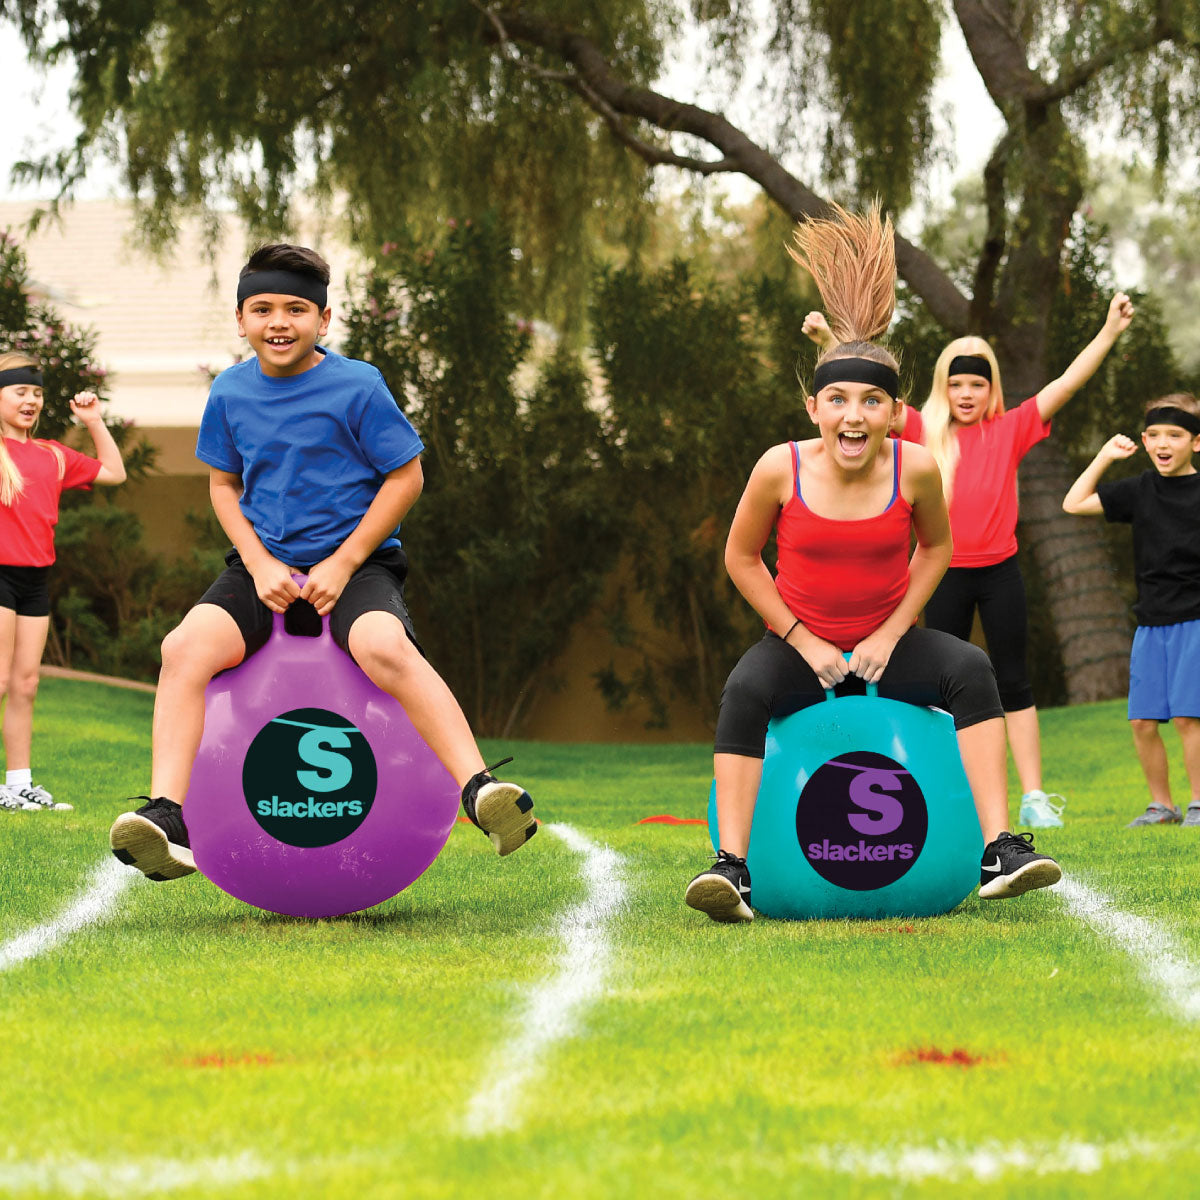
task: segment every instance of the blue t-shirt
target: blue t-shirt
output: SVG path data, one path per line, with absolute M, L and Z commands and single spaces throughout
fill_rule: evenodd
M 295 377 L 264 376 L 256 357 L 222 371 L 213 383 L 200 425 L 196 456 L 215 469 L 241 475 L 244 490 L 239 505 L 266 549 L 281 561 L 293 566 L 311 566 L 332 554 L 358 525 L 382 484 L 385 475 L 415 458 L 424 449 L 422 441 L 396 404 L 376 367 L 317 347 L 324 356 L 320 363 Z M 399 546 L 399 526 L 380 546 Z

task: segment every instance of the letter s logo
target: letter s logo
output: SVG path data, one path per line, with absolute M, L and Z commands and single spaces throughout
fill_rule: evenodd
M 848 814 L 848 822 L 857 833 L 880 836 L 890 833 L 899 827 L 904 817 L 904 808 L 899 800 L 882 794 L 876 788 L 894 793 L 902 788 L 895 772 L 872 768 L 863 768 L 849 784 L 849 798 L 856 806 L 878 815 L 870 816 L 859 813 Z
M 299 770 L 295 774 L 302 787 L 321 792 L 341 791 L 352 778 L 353 766 L 349 758 L 328 748 L 335 747 L 344 749 L 350 747 L 350 739 L 343 731 L 335 729 L 310 729 L 300 737 L 297 749 L 300 757 L 307 763 L 323 772 Z

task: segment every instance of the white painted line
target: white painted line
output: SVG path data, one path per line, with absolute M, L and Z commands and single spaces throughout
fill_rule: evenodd
M 27 931 L 0 945 L 0 972 L 8 970 L 28 960 L 44 954 L 61 940 L 102 919 L 114 905 L 119 897 L 131 883 L 142 878 L 141 874 L 111 858 L 97 865 L 88 882 L 78 896 L 56 919 Z
M 1153 921 L 1126 912 L 1116 907 L 1109 898 L 1074 879 L 1064 878 L 1053 890 L 1065 903 L 1071 914 L 1088 925 L 1103 938 L 1120 948 L 1133 960 L 1143 977 L 1181 1017 L 1189 1021 L 1200 1021 L 1200 970 L 1188 957 L 1187 950 Z
M 626 892 L 620 872 L 623 860 L 613 850 L 599 846 L 567 824 L 555 823 L 542 826 L 584 858 L 582 872 L 589 888 L 583 901 L 562 916 L 557 930 L 565 945 L 556 972 L 533 988 L 518 1019 L 520 1034 L 497 1049 L 483 1083 L 469 1102 L 463 1128 L 468 1136 L 481 1136 L 521 1124 L 519 1095 L 538 1071 L 550 1047 L 575 1035 L 586 1007 L 601 994 L 612 952 L 604 926 L 625 902 Z
M 1066 1138 L 1054 1143 L 1031 1144 L 988 1142 L 974 1147 L 940 1143 L 883 1149 L 851 1145 L 796 1146 L 784 1152 L 781 1169 L 811 1169 L 862 1180 L 871 1179 L 917 1185 L 933 1179 L 947 1183 L 995 1183 L 1010 1177 L 1092 1176 L 1119 1164 L 1151 1160 L 1162 1162 L 1195 1147 L 1191 1135 L 1165 1141 L 1136 1136 L 1113 1142 L 1086 1142 Z M 390 1178 L 402 1161 L 386 1151 L 271 1162 L 248 1151 L 238 1154 L 192 1159 L 126 1157 L 109 1161 L 81 1158 L 45 1158 L 29 1162 L 0 1161 L 0 1195 L 97 1196 L 110 1200 L 159 1195 L 205 1187 L 217 1194 L 245 1183 L 271 1179 L 312 1178 L 314 1171 L 370 1170 Z
M 1136 1137 L 1106 1144 L 1068 1140 L 1039 1145 L 989 1143 L 975 1147 L 958 1147 L 942 1144 L 873 1151 L 855 1147 L 820 1147 L 803 1157 L 815 1167 L 851 1176 L 887 1179 L 905 1183 L 920 1183 L 930 1179 L 990 1183 L 1017 1172 L 1024 1176 L 1091 1175 L 1116 1164 L 1145 1159 L 1164 1159 L 1186 1147 L 1182 1139 L 1170 1144 Z
M 16 1163 L 0 1161 L 0 1194 L 32 1193 L 56 1197 L 93 1196 L 118 1198 L 141 1196 L 154 1196 L 206 1186 L 221 1190 L 279 1174 L 290 1173 L 293 1168 L 265 1163 L 248 1152 L 238 1155 L 192 1160 L 130 1158 L 119 1162 L 72 1158 Z

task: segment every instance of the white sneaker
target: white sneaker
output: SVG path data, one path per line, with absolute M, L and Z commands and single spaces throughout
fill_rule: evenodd
M 18 794 L 16 789 L 7 785 L 0 785 L 0 810 L 11 811 L 18 811 L 25 807 L 24 803 Z
M 74 806 L 64 802 L 55 802 L 52 795 L 43 787 L 31 784 L 25 787 L 12 789 L 21 802 L 20 807 L 29 811 L 72 811 Z
M 1032 828 L 1047 828 L 1062 827 L 1064 823 L 1060 817 L 1065 805 L 1065 798 L 1057 794 L 1047 794 L 1039 789 L 1035 789 L 1022 796 L 1018 824 Z M 1060 800 L 1062 804 L 1054 804 L 1051 800 Z

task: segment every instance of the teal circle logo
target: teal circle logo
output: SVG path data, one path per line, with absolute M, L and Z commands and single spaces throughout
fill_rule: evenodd
M 243 793 L 251 814 L 262 829 L 277 840 L 298 847 L 317 847 L 333 844 L 351 835 L 365 820 L 377 795 L 378 773 L 374 755 L 364 734 L 350 720 L 324 709 L 310 708 L 289 711 L 275 717 L 260 729 L 247 750 L 242 773 Z

